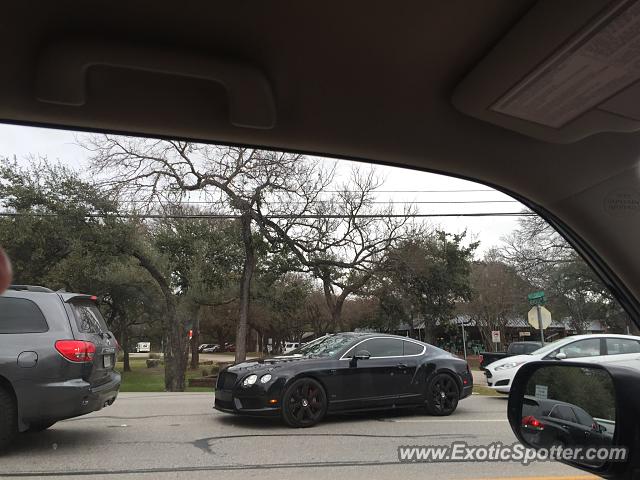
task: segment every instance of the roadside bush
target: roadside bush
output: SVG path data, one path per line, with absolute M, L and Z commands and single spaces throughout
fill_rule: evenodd
M 146 363 L 147 368 L 152 368 L 160 366 L 161 363 L 159 359 L 148 359 L 147 358 Z
M 204 377 L 208 376 L 210 372 L 205 368 L 203 368 L 202 371 L 202 376 Z

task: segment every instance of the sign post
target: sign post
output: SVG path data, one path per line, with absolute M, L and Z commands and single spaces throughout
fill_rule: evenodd
M 492 341 L 494 345 L 494 351 L 497 351 L 497 346 L 500 342 L 501 340 L 500 336 L 500 332 L 499 330 L 497 331 L 492 331 L 491 333 L 492 337 Z
M 527 297 L 529 302 L 533 307 L 528 314 L 528 318 L 529 324 L 535 328 L 539 329 L 541 342 L 544 344 L 545 341 L 544 336 L 544 330 L 550 326 L 551 322 L 551 314 L 547 309 L 542 306 L 545 304 L 545 298 L 544 291 L 531 292 Z
M 544 345 L 544 330 L 542 320 L 541 310 L 541 306 L 539 304 L 537 305 L 536 306 L 536 310 L 538 323 L 538 327 L 540 331 L 540 336 L 542 344 Z
M 467 360 L 466 338 L 465 327 L 465 321 L 463 317 L 460 322 L 462 333 L 462 339 L 463 347 L 464 359 Z

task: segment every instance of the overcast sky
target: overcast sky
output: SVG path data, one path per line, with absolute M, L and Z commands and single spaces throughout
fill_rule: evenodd
M 392 167 L 376 166 L 376 172 L 385 179 L 384 186 L 380 188 L 379 200 L 398 202 L 397 208 L 400 213 L 403 206 L 402 202 L 416 202 L 417 213 L 520 212 L 524 207 L 510 197 L 483 185 L 440 175 Z M 28 154 L 45 156 L 50 160 L 58 160 L 84 172 L 87 165 L 87 153 L 75 144 L 76 134 L 69 131 L 9 125 L 0 125 L 0 156 L 11 157 L 15 155 L 20 163 L 26 163 Z M 517 225 L 517 217 L 441 217 L 425 219 L 433 225 L 438 225 L 452 234 L 467 230 L 472 237 L 480 241 L 479 256 L 488 249 L 501 243 L 500 239 L 514 229 Z M 352 162 L 340 160 L 341 168 L 348 169 Z M 469 202 L 467 203 L 419 203 L 421 202 Z

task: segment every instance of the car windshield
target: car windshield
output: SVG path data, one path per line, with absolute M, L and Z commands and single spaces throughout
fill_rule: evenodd
M 317 357 L 332 357 L 336 355 L 346 347 L 355 341 L 355 337 L 348 335 L 332 335 L 320 339 L 312 343 L 305 345 L 286 354 L 290 356 Z
M 568 342 L 567 338 L 563 338 L 554 341 L 554 342 L 549 343 L 542 347 L 529 353 L 529 355 L 542 355 L 548 353 Z
M 594 335 L 587 347 L 566 351 L 566 359 L 605 352 L 622 362 L 640 347 L 634 325 L 603 283 L 557 231 L 518 200 L 488 186 L 428 172 L 243 146 L 0 125 L 0 145 L 7 146 L 0 161 L 0 245 L 12 259 L 16 284 L 2 296 L 7 307 L 0 310 L 0 449 L 5 438 L 3 425 L 16 426 L 9 451 L 0 453 L 3 475 L 19 477 L 125 473 L 135 477 L 153 471 L 189 475 L 196 469 L 278 479 L 284 471 L 305 472 L 309 477 L 351 475 L 349 467 L 365 465 L 382 476 L 527 477 L 532 469 L 517 462 L 478 462 L 462 469 L 460 462 L 401 464 L 392 472 L 401 445 L 433 446 L 466 439 L 480 445 L 512 445 L 515 438 L 507 419 L 507 403 L 491 397 L 508 394 L 521 362 L 510 357 L 544 339 L 554 340 L 531 353 L 544 355 L 580 335 Z M 533 423 L 540 421 L 546 386 L 539 385 L 525 411 Z M 29 377 L 23 404 L 15 406 L 16 395 L 3 393 L 8 379 Z M 544 476 L 557 475 L 559 463 L 534 462 Z M 595 336 L 606 332 L 629 336 L 609 345 Z M 63 292 L 78 292 L 83 300 L 65 304 Z M 287 429 L 318 425 L 320 434 Z M 51 428 L 46 434 L 18 436 L 20 429 L 29 432 Z M 179 442 L 154 441 L 167 438 L 169 425 Z M 363 411 L 359 416 L 335 415 L 341 412 Z M 272 417 L 279 427 L 254 417 Z M 230 415 L 247 416 L 241 421 L 228 419 Z

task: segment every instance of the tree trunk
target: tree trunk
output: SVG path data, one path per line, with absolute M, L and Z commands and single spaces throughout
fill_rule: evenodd
M 333 292 L 330 277 L 326 276 L 323 279 L 323 289 L 326 303 L 329 310 L 334 331 L 339 332 L 343 330 L 342 319 L 342 310 L 345 300 L 349 293 L 347 290 L 343 290 L 341 294 L 337 297 Z
M 435 327 L 435 319 L 429 317 L 425 315 L 425 342 L 430 344 L 435 345 L 435 337 L 434 333 Z
M 194 323 L 192 327 L 191 352 L 191 363 L 190 365 L 191 369 L 197 369 L 199 366 L 199 353 L 198 349 L 200 340 L 199 317 L 196 313 Z
M 148 256 L 141 251 L 136 250 L 131 253 L 137 258 L 141 266 L 147 270 L 159 286 L 164 298 L 166 309 L 164 329 L 165 334 L 163 344 L 165 375 L 165 390 L 170 391 L 185 391 L 185 376 L 188 360 L 188 337 L 183 324 L 178 317 L 175 298 L 168 282 L 162 273 Z
M 235 363 L 243 362 L 246 358 L 246 347 L 248 328 L 248 321 L 251 283 L 256 264 L 255 251 L 251 229 L 251 220 L 250 211 L 241 215 L 241 224 L 242 236 L 245 252 L 245 256 L 241 280 L 240 293 L 239 319 L 236 332 Z
M 124 359 L 123 357 L 123 372 L 130 372 L 131 370 L 130 363 L 128 329 L 128 327 L 125 322 L 122 327 L 121 338 L 121 347 L 123 350 Z
M 169 320 L 166 329 L 167 332 L 164 350 L 165 372 L 165 390 L 175 392 L 181 392 L 185 390 L 185 373 L 187 368 L 188 358 L 188 336 L 183 324 L 176 318 L 175 305 L 172 312 L 169 316 Z
M 333 305 L 333 309 L 331 312 L 332 322 L 337 333 L 343 331 L 342 318 L 342 303 L 337 303 Z

